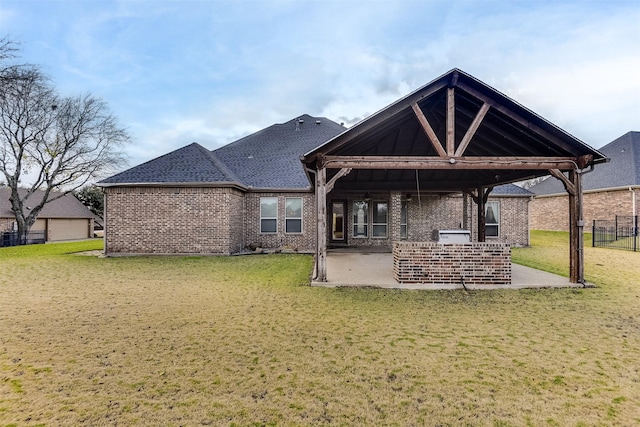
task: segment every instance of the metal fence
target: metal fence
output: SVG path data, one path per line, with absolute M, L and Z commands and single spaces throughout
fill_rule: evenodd
M 20 237 L 18 231 L 10 231 L 6 232 L 0 233 L 0 247 L 5 247 L 21 245 L 32 244 L 43 244 L 46 240 L 45 231 L 32 231 L 21 236 Z
M 638 233 L 638 216 L 616 216 L 616 220 L 594 220 L 592 231 L 592 243 L 593 247 L 607 247 L 635 251 L 640 251 L 640 243 Z

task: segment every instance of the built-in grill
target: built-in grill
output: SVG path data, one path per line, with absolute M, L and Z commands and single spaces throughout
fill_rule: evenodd
M 434 236 L 435 240 L 439 243 L 445 244 L 466 243 L 471 243 L 471 232 L 468 230 L 455 229 L 457 230 L 434 230 Z M 437 231 L 437 236 L 435 232 L 435 231 Z

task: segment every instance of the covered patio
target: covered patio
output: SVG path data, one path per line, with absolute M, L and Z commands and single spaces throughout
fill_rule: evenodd
M 315 188 L 317 219 L 316 277 L 318 282 L 334 283 L 348 280 L 341 277 L 340 259 L 346 255 L 328 254 L 330 192 L 335 191 L 341 194 L 388 192 L 391 206 L 400 206 L 404 196 L 431 194 L 462 194 L 471 199 L 477 208 L 474 243 L 484 243 L 486 234 L 485 204 L 494 186 L 551 174 L 562 182 L 569 195 L 568 218 L 570 226 L 570 284 L 584 284 L 582 199 L 581 175 L 607 159 L 602 154 L 510 98 L 460 70 L 454 69 L 419 89 L 363 120 L 321 146 L 306 154 L 301 159 Z M 375 268 L 380 278 L 392 273 L 383 254 L 370 254 L 350 260 L 352 270 L 359 264 Z M 393 230 L 389 233 L 390 249 L 409 237 Z M 370 266 L 365 260 L 373 256 L 381 256 L 379 265 Z M 514 267 L 512 285 L 517 285 L 519 268 Z M 462 221 L 461 228 L 470 226 Z
M 392 273 L 393 267 L 393 256 L 390 252 L 377 249 L 330 249 L 327 253 L 327 269 L 330 273 L 326 281 L 312 280 L 312 286 L 338 287 L 372 287 L 388 289 L 412 289 L 425 290 L 448 289 L 465 289 L 461 282 L 455 285 L 449 284 L 401 284 L 395 280 Z M 570 282 L 568 278 L 512 263 L 512 281 L 510 285 L 486 285 L 480 286 L 466 285 L 466 289 L 510 289 L 578 287 L 583 285 Z

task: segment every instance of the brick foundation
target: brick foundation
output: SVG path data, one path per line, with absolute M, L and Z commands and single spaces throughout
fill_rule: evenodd
M 502 243 L 441 244 L 430 242 L 395 242 L 393 249 L 394 266 L 393 273 L 395 280 L 400 283 L 445 284 L 467 285 L 511 285 L 511 250 L 509 244 Z

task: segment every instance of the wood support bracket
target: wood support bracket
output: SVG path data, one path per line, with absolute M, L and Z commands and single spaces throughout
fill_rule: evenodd
M 442 158 L 446 158 L 447 154 L 444 149 L 442 145 L 426 117 L 416 102 L 413 102 L 411 106 L 423 130 L 434 148 L 438 154 Z
M 337 180 L 344 176 L 348 175 L 352 170 L 351 168 L 342 168 L 327 182 L 326 187 L 326 192 L 328 193 L 332 191 L 335 184 Z
M 488 103 L 484 103 L 481 108 L 476 115 L 455 153 L 455 157 L 461 157 L 464 153 L 470 142 L 484 118 L 490 107 Z
M 568 193 L 574 196 L 576 195 L 576 188 L 573 182 L 563 174 L 560 170 L 556 169 L 550 169 L 549 172 L 551 175 L 560 180 Z

